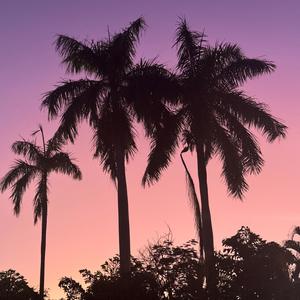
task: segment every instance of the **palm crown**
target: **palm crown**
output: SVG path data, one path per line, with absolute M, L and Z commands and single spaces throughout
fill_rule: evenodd
M 121 32 L 103 41 L 97 42 L 81 42 L 66 36 L 59 36 L 56 41 L 56 47 L 63 58 L 63 62 L 67 67 L 67 71 L 71 73 L 79 73 L 83 71 L 93 79 L 84 79 L 64 82 L 54 90 L 45 95 L 42 106 L 48 108 L 50 118 L 56 117 L 63 110 L 59 132 L 67 139 L 73 141 L 77 133 L 77 125 L 83 119 L 87 119 L 94 131 L 95 156 L 101 158 L 104 169 L 109 172 L 114 180 L 116 176 L 115 153 L 117 147 L 122 151 L 127 159 L 136 151 L 134 124 L 134 120 L 141 121 L 145 126 L 148 136 L 154 136 L 154 121 L 157 125 L 164 116 L 169 117 L 172 113 L 160 100 L 165 99 L 171 99 L 176 94 L 172 89 L 176 82 L 172 74 L 167 71 L 164 66 L 151 61 L 141 60 L 138 64 L 134 64 L 135 47 L 141 31 L 145 25 L 144 20 L 140 17 Z M 164 89 L 159 89 L 160 85 Z
M 75 179 L 81 179 L 81 173 L 77 165 L 73 163 L 68 153 L 62 151 L 63 142 L 56 136 L 55 136 L 42 147 L 38 146 L 34 141 L 20 140 L 13 143 L 12 150 L 15 154 L 24 156 L 24 160 L 20 159 L 16 159 L 10 170 L 2 179 L 0 185 L 2 192 L 11 187 L 11 198 L 13 202 L 15 214 L 19 216 L 23 195 L 30 183 L 35 179 L 38 181 L 36 192 L 34 199 L 34 222 L 36 223 L 41 216 L 43 206 L 45 200 L 47 203 L 47 177 L 51 172 L 67 174 L 71 176 Z
M 177 29 L 175 45 L 178 50 L 178 62 L 177 67 L 178 71 L 179 93 L 178 97 L 179 101 L 178 121 L 183 123 L 183 141 L 193 152 L 197 143 L 202 145 L 206 162 L 217 153 L 223 162 L 223 174 L 226 180 L 229 192 L 235 196 L 241 197 L 248 186 L 244 178 L 244 173 L 259 173 L 263 164 L 260 148 L 254 135 L 249 129 L 253 127 L 261 131 L 267 138 L 270 143 L 279 137 L 285 137 L 286 127 L 270 114 L 267 106 L 246 95 L 238 87 L 247 80 L 259 75 L 272 72 L 275 68 L 274 63 L 264 60 L 247 58 L 238 46 L 227 43 L 217 44 L 213 47 L 207 45 L 204 34 L 190 30 L 185 20 L 181 20 Z M 145 174 L 145 180 L 150 182 L 159 178 L 162 167 L 166 165 L 166 160 L 156 160 L 151 163 L 156 166 L 157 175 L 149 172 Z M 167 154 L 167 147 L 162 147 Z

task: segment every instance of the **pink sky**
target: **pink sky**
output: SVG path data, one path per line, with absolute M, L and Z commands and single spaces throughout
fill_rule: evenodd
M 141 40 L 138 55 L 149 58 L 159 56 L 159 60 L 173 69 L 176 61 L 175 50 L 171 48 L 178 16 L 185 16 L 193 29 L 205 30 L 210 42 L 225 41 L 238 43 L 248 56 L 266 58 L 274 61 L 278 68 L 274 74 L 256 79 L 245 86 L 247 93 L 268 104 L 273 114 L 289 126 L 287 139 L 271 144 L 261 143 L 266 164 L 260 176 L 249 178 L 250 189 L 243 202 L 228 197 L 224 183 L 220 177 L 220 167 L 217 161 L 209 163 L 209 186 L 216 245 L 219 249 L 223 238 L 233 235 L 242 225 L 246 225 L 266 239 L 281 242 L 286 238 L 294 225 L 300 225 L 299 157 L 300 149 L 300 127 L 298 119 L 300 114 L 300 61 L 298 57 L 300 52 L 300 5 L 298 1 L 189 1 L 187 5 L 181 1 L 128 1 L 125 6 L 123 1 L 57 1 L 42 2 L 38 1 L 0 1 L 0 100 L 1 104 L 0 121 L 0 177 L 6 173 L 14 158 L 10 150 L 10 145 L 21 136 L 27 138 L 40 122 L 44 125 L 46 134 L 49 138 L 56 128 L 54 123 L 48 124 L 46 113 L 39 110 L 41 96 L 63 78 L 68 78 L 53 47 L 54 36 L 59 33 L 71 35 L 81 39 L 89 38 L 100 39 L 107 35 L 107 25 L 113 33 L 141 15 L 145 17 L 148 27 Z M 75 145 L 66 147 L 72 152 L 83 172 L 83 181 L 76 182 L 67 177 L 54 175 L 49 179 L 51 184 L 47 248 L 46 285 L 53 299 L 61 297 L 62 293 L 57 286 L 60 277 L 65 275 L 79 278 L 77 271 L 82 268 L 97 270 L 104 260 L 118 252 L 116 191 L 108 176 L 102 172 L 98 162 L 92 159 L 90 133 L 84 124 Z M 139 151 L 127 168 L 133 254 L 171 228 L 176 242 L 180 243 L 195 237 L 192 212 L 188 204 L 184 174 L 178 155 L 159 183 L 150 188 L 143 189 L 140 184 L 149 148 L 140 129 L 138 139 Z M 33 188 L 25 194 L 21 215 L 17 219 L 13 214 L 8 192 L 0 196 L 0 223 L 1 241 L 0 270 L 12 268 L 24 275 L 32 285 L 38 287 L 40 239 L 40 224 L 34 227 L 32 207 Z M 195 173 L 195 160 L 193 156 L 187 160 L 190 167 Z

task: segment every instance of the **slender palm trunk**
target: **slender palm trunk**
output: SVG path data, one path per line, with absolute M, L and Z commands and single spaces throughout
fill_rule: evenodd
M 120 273 L 123 278 L 130 276 L 130 235 L 129 216 L 128 199 L 126 179 L 125 168 L 125 160 L 123 152 L 119 150 L 117 153 L 117 178 L 118 200 L 118 211 L 119 233 L 119 242 L 120 264 Z
M 202 215 L 203 237 L 203 243 L 205 258 L 205 263 L 207 286 L 208 291 L 210 300 L 216 299 L 216 276 L 214 254 L 214 249 L 213 234 L 211 216 L 209 205 L 208 189 L 207 180 L 207 173 L 205 160 L 204 153 L 204 149 L 203 144 L 199 143 L 197 146 L 197 159 L 198 175 L 200 191 L 201 199 Z
M 45 262 L 46 246 L 46 242 L 47 222 L 47 203 L 44 203 L 42 211 L 42 225 L 41 244 L 41 253 L 40 272 L 40 290 L 39 288 L 40 298 L 41 300 L 44 299 L 44 292 L 45 272 Z

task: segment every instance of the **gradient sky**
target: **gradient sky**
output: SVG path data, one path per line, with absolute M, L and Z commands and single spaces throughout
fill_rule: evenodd
M 300 149 L 300 125 L 298 120 L 300 115 L 300 62 L 299 58 L 300 48 L 300 1 L 229 1 L 143 1 L 67 1 L 28 1 L 0 0 L 0 137 L 0 177 L 4 175 L 14 159 L 9 146 L 20 137 L 28 138 L 39 123 L 43 124 L 48 139 L 56 128 L 56 123 L 47 123 L 47 115 L 39 109 L 42 93 L 52 89 L 57 82 L 68 77 L 53 46 L 55 35 L 59 33 L 70 35 L 80 39 L 90 38 L 99 39 L 107 36 L 107 28 L 113 33 L 141 15 L 145 17 L 148 27 L 141 39 L 137 57 L 156 58 L 173 69 L 177 58 L 173 47 L 175 27 L 179 16 L 185 16 L 193 29 L 200 30 L 204 29 L 210 42 L 225 41 L 238 43 L 248 56 L 266 58 L 275 62 L 277 66 L 276 72 L 249 82 L 244 88 L 248 94 L 269 105 L 273 114 L 289 126 L 287 139 L 268 145 L 262 140 L 261 145 L 266 162 L 261 175 L 249 177 L 250 189 L 243 202 L 228 197 L 224 183 L 220 176 L 220 164 L 216 161 L 209 163 L 209 188 L 216 247 L 220 248 L 222 239 L 231 236 L 243 225 L 247 225 L 265 239 L 281 242 L 286 239 L 294 225 L 300 225 L 299 157 Z M 82 182 L 76 182 L 67 177 L 56 175 L 50 177 L 50 199 L 46 263 L 46 285 L 52 298 L 56 299 L 63 295 L 57 286 L 59 279 L 65 275 L 79 279 L 78 270 L 82 268 L 97 270 L 104 260 L 118 252 L 116 192 L 114 186 L 107 175 L 103 173 L 97 161 L 91 158 L 90 130 L 84 124 L 75 145 L 68 146 L 81 168 L 84 176 Z M 177 153 L 171 166 L 164 174 L 160 182 L 151 188 L 143 189 L 140 184 L 149 148 L 148 142 L 143 138 L 143 132 L 139 131 L 138 139 L 139 151 L 127 168 L 133 254 L 171 228 L 176 242 L 180 243 L 195 237 L 192 212 L 188 204 L 184 173 Z M 17 219 L 13 214 L 8 192 L 0 196 L 0 270 L 12 268 L 24 275 L 34 287 L 38 287 L 40 239 L 40 224 L 33 226 L 32 198 L 34 190 L 30 189 L 25 195 L 21 215 Z M 195 157 L 189 157 L 188 164 L 195 175 Z

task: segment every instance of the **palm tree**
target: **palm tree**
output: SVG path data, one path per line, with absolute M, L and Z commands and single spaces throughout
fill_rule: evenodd
M 292 275 L 294 282 L 299 283 L 300 283 L 300 242 L 296 240 L 295 239 L 295 235 L 296 235 L 300 236 L 300 226 L 296 226 L 293 231 L 291 239 L 285 241 L 284 246 L 285 247 L 291 250 L 295 253 L 295 269 Z
M 246 173 L 259 173 L 263 164 L 263 160 L 259 146 L 255 137 L 250 131 L 250 126 L 259 129 L 266 136 L 268 141 L 272 142 L 279 137 L 284 137 L 286 132 L 286 126 L 281 123 L 270 114 L 266 105 L 257 102 L 237 88 L 246 80 L 262 74 L 272 72 L 275 68 L 274 64 L 265 60 L 247 58 L 238 46 L 226 43 L 217 44 L 213 47 L 207 45 L 204 34 L 189 29 L 187 23 L 183 18 L 178 25 L 175 44 L 178 49 L 178 77 L 181 88 L 180 102 L 178 115 L 183 119 L 183 140 L 188 149 L 196 152 L 201 204 L 201 216 L 197 216 L 202 234 L 203 245 L 205 260 L 207 285 L 210 299 L 214 299 L 214 295 L 216 288 L 216 277 L 214 263 L 214 248 L 212 224 L 209 204 L 206 163 L 217 154 L 223 163 L 222 174 L 225 178 L 229 193 L 240 199 L 248 188 L 245 178 Z M 152 182 L 166 165 L 163 160 L 153 160 L 151 164 L 156 171 L 156 177 L 147 168 L 144 177 L 144 182 Z M 196 214 L 200 214 L 200 210 L 194 205 Z M 164 149 L 164 153 L 168 153 L 168 149 Z
M 48 212 L 48 179 L 51 172 L 62 173 L 71 176 L 75 179 L 81 180 L 81 173 L 77 165 L 73 163 L 68 153 L 62 152 L 63 143 L 56 135 L 46 143 L 44 139 L 44 134 L 41 125 L 35 133 L 40 132 L 42 136 L 42 147 L 38 146 L 35 142 L 25 141 L 27 140 L 16 141 L 12 146 L 12 150 L 15 154 L 24 156 L 25 160 L 17 159 L 11 169 L 2 179 L 0 183 L 0 188 L 2 192 L 11 187 L 11 199 L 13 203 L 15 216 L 18 216 L 20 212 L 23 196 L 30 183 L 35 179 L 38 181 L 33 203 L 34 209 L 34 225 L 40 218 L 42 223 L 41 244 L 40 280 L 40 286 L 39 293 L 42 300 L 44 297 L 45 259 L 47 222 Z
M 52 91 L 46 94 L 41 105 L 48 109 L 49 118 L 54 118 L 61 114 L 61 122 L 58 134 L 73 142 L 78 133 L 77 126 L 80 121 L 87 120 L 93 131 L 94 157 L 100 158 L 104 171 L 109 173 L 117 188 L 118 198 L 119 249 L 120 257 L 120 272 L 123 277 L 128 275 L 130 271 L 130 233 L 128 199 L 125 166 L 129 159 L 136 151 L 134 121 L 140 122 L 144 124 L 147 136 L 154 140 L 158 136 L 162 118 L 171 124 L 177 117 L 169 107 L 163 103 L 162 99 L 171 99 L 176 96 L 176 81 L 173 75 L 162 66 L 153 61 L 142 60 L 136 65 L 133 60 L 140 34 L 145 25 L 144 20 L 139 18 L 120 32 L 101 41 L 90 41 L 81 42 L 68 36 L 60 35 L 56 41 L 56 49 L 63 58 L 63 62 L 67 67 L 67 72 L 75 74 L 85 72 L 88 78 L 63 82 Z M 169 126 L 173 133 L 172 144 L 176 139 L 179 129 Z M 151 152 L 150 156 L 161 154 Z

